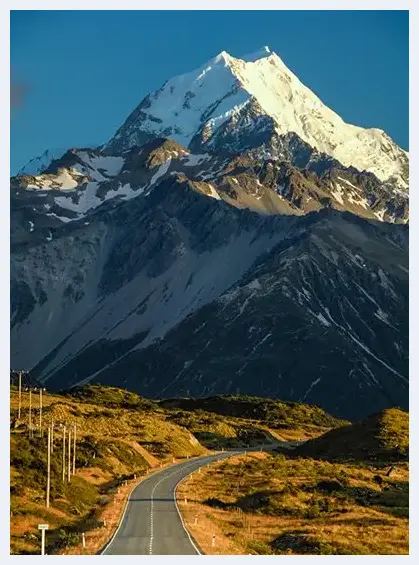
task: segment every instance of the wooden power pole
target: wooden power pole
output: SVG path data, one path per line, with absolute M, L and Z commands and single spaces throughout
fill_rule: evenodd
M 76 423 L 74 426 L 73 449 L 73 469 L 72 474 L 75 475 L 75 471 L 76 455 Z
M 66 464 L 65 466 L 66 456 L 65 446 L 66 434 L 66 428 L 64 424 L 63 431 L 63 443 L 62 462 L 62 481 L 65 482 L 65 472 Z
M 19 396 L 18 415 L 18 420 L 20 420 L 21 416 L 21 403 L 22 381 L 22 371 L 19 371 Z
M 41 437 L 43 436 L 42 423 L 42 387 L 40 387 L 39 405 L 40 407 L 39 415 L 39 419 L 40 433 Z
M 68 434 L 68 483 L 72 482 L 71 481 L 71 429 L 69 429 Z
M 54 420 L 52 420 L 51 425 L 51 453 L 53 453 L 54 443 Z
M 32 424 L 32 391 L 29 387 L 29 438 L 31 438 L 33 437 Z
M 51 429 L 52 428 L 48 427 L 48 440 L 47 444 L 48 444 L 47 450 L 48 448 L 47 457 L 47 481 L 46 502 L 46 507 L 49 508 L 50 504 L 50 488 L 51 484 L 50 480 L 51 466 Z

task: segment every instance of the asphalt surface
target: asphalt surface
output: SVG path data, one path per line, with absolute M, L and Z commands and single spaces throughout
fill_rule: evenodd
M 177 484 L 190 473 L 207 464 L 246 451 L 241 449 L 188 460 L 163 470 L 142 481 L 132 492 L 122 520 L 114 536 L 102 552 L 105 555 L 196 555 L 200 553 L 184 527 L 175 503 L 175 489 Z

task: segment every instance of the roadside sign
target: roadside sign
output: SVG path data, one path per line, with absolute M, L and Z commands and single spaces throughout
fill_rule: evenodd
M 38 529 L 40 529 L 42 533 L 41 546 L 41 555 L 45 555 L 45 531 L 49 529 L 49 525 L 47 524 L 39 524 L 38 527 Z

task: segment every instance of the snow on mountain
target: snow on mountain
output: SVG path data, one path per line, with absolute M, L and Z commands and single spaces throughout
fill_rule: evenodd
M 196 71 L 171 79 L 158 91 L 146 97 L 104 148 L 71 149 L 50 160 L 48 154 L 11 181 L 11 357 L 14 368 L 27 367 L 48 386 L 60 388 L 97 379 L 152 395 L 179 395 L 191 390 L 195 396 L 237 392 L 311 401 L 353 418 L 392 404 L 407 405 L 408 341 L 408 225 L 409 203 L 407 190 L 408 158 L 381 130 L 359 128 L 345 123 L 296 78 L 277 55 L 266 48 L 237 60 L 224 51 Z
M 293 133 L 310 146 L 332 157 L 347 167 L 352 166 L 359 170 L 372 172 L 382 181 L 393 181 L 399 189 L 406 190 L 408 186 L 408 154 L 396 145 L 384 131 L 376 128 L 368 129 L 345 123 L 337 114 L 330 109 L 288 69 L 278 55 L 264 47 L 257 52 L 241 59 L 233 57 L 224 51 L 196 70 L 170 79 L 158 90 L 148 95 L 132 113 L 113 138 L 102 147 L 106 150 L 113 150 L 142 144 L 149 139 L 158 136 L 170 137 L 187 147 L 198 134 L 210 148 L 221 127 L 228 123 L 235 127 L 252 129 L 259 117 L 265 117 L 272 121 L 275 134 L 279 136 Z M 249 112 L 242 124 L 239 119 L 245 110 Z
M 409 204 L 406 193 L 396 193 L 369 173 L 357 173 L 355 169 L 331 168 L 320 176 L 314 172 L 299 169 L 288 162 L 264 159 L 261 163 L 256 156 L 228 156 L 213 154 L 193 154 L 172 140 L 156 139 L 140 147 L 134 147 L 118 155 L 103 155 L 99 150 L 71 149 L 39 175 L 27 175 L 12 178 L 13 209 L 20 214 L 24 212 L 25 222 L 15 220 L 13 230 L 14 236 L 22 227 L 21 236 L 25 239 L 29 232 L 35 240 L 41 232 L 49 242 L 52 234 L 43 230 L 82 220 L 90 222 L 90 215 L 131 199 L 148 197 L 154 189 L 167 180 L 174 188 L 183 183 L 203 196 L 226 202 L 231 206 L 253 210 L 261 214 L 303 215 L 327 207 L 348 211 L 365 218 L 392 223 L 407 223 Z

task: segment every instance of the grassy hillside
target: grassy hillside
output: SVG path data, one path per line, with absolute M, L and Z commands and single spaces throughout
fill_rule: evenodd
M 123 493 L 125 480 L 143 476 L 148 469 L 171 463 L 174 459 L 200 455 L 211 449 L 261 444 L 278 436 L 282 439 L 311 437 L 322 433 L 330 427 L 342 423 L 314 407 L 273 402 L 268 400 L 237 397 L 226 397 L 206 403 L 204 399 L 183 407 L 184 400 L 152 401 L 121 389 L 96 385 L 83 387 L 61 394 L 43 393 L 43 425 L 44 431 L 54 421 L 54 448 L 51 461 L 51 506 L 47 510 L 45 502 L 47 452 L 47 434 L 40 436 L 39 427 L 35 428 L 34 437 L 29 439 L 28 429 L 29 411 L 29 393 L 23 390 L 21 418 L 17 419 L 18 395 L 16 387 L 11 387 L 11 549 L 13 553 L 39 553 L 39 532 L 36 525 L 43 520 L 51 525 L 47 538 L 47 553 L 56 553 L 80 543 L 80 533 L 104 526 L 104 517 L 116 498 Z M 76 473 L 69 484 L 62 480 L 62 448 L 63 424 L 68 429 L 75 425 L 77 430 Z M 39 421 L 39 395 L 34 393 L 32 397 L 32 421 L 36 426 Z M 295 422 L 292 421 L 291 413 L 295 413 Z
M 206 554 L 302 555 L 405 554 L 409 553 L 408 504 L 409 500 L 408 467 L 407 462 L 399 463 L 388 478 L 385 470 L 341 462 L 331 462 L 278 454 L 255 453 L 237 457 L 212 465 L 182 484 L 178 491 L 179 505 L 189 529 Z M 212 535 L 216 536 L 216 546 L 212 547 Z M 184 504 L 185 496 L 189 501 Z
M 350 459 L 361 461 L 381 461 L 386 462 L 407 460 L 409 445 L 409 428 L 408 413 L 396 408 L 392 408 L 370 416 L 361 422 L 331 430 L 322 436 L 311 440 L 298 448 L 297 452 L 301 455 L 331 460 Z
M 179 491 L 179 499 L 188 497 L 188 505 L 182 507 L 192 532 L 206 553 L 248 554 L 408 554 L 409 477 L 408 460 L 409 439 L 408 430 L 408 414 L 395 408 L 375 414 L 356 424 L 340 426 L 306 442 L 292 451 L 279 447 L 274 454 L 259 453 L 242 456 L 214 465 L 184 484 Z M 210 543 L 214 532 L 219 540 L 215 550 Z M 198 524 L 191 517 L 199 515 Z
M 191 412 L 199 410 L 218 415 L 243 419 L 263 424 L 274 430 L 284 430 L 322 428 L 329 429 L 347 424 L 349 423 L 327 414 L 324 410 L 317 406 L 301 403 L 280 401 L 264 398 L 239 395 L 224 395 L 198 399 L 188 398 L 163 400 L 159 402 L 160 406 L 168 408 Z

